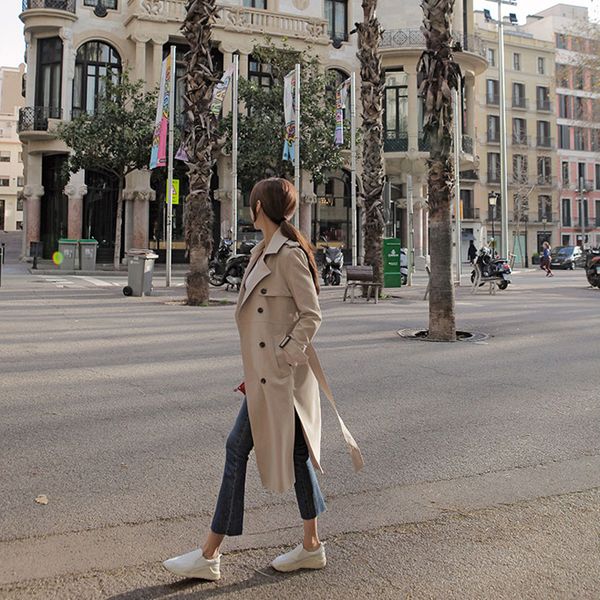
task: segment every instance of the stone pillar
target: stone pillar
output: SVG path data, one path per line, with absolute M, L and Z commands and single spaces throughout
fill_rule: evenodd
M 474 97 L 475 91 L 475 78 L 471 72 L 467 72 L 465 79 L 465 88 L 464 92 L 465 96 L 466 116 L 466 128 L 464 133 L 472 138 L 475 143 L 475 101 Z M 474 152 L 475 154 L 475 147 Z
M 417 76 L 416 69 L 416 64 L 407 64 L 404 69 L 408 76 L 408 123 L 409 149 L 418 149 L 419 118 L 418 120 L 419 111 L 418 106 L 419 101 L 418 94 Z
M 83 199 L 88 190 L 85 184 L 72 181 L 64 188 L 64 193 L 68 199 L 68 231 L 67 235 L 69 239 L 79 239 L 83 237 Z
M 33 36 L 29 30 L 24 35 L 28 50 L 27 51 L 27 67 L 26 90 L 26 106 L 35 106 L 35 91 L 38 49 L 37 38 Z
M 415 256 L 419 257 L 423 257 L 423 210 L 421 206 L 415 204 L 413 209 L 414 213 L 413 221 L 414 229 L 414 240 Z
M 153 54 L 152 69 L 153 81 L 148 83 L 148 87 L 149 89 L 160 83 L 163 57 L 163 46 L 168 41 L 168 37 L 162 38 L 153 38 L 152 41 Z
M 135 75 L 136 79 L 145 81 L 147 77 L 146 64 L 146 45 L 149 40 L 149 37 L 132 36 L 132 41 L 136 44 L 135 59 Z
M 27 249 L 29 249 L 29 243 L 33 241 L 40 241 L 41 223 L 41 199 L 44 194 L 44 187 L 40 185 L 25 185 L 23 192 L 26 201 L 24 207 L 26 215 L 26 233 Z
M 146 170 L 139 170 L 132 173 L 128 176 L 125 191 L 124 189 L 123 194 L 125 217 L 125 234 L 124 249 L 135 248 L 147 248 L 149 244 L 149 202 L 155 199 L 156 195 L 154 191 L 150 187 L 150 171 Z
M 133 206 L 134 202 L 131 194 L 127 194 L 127 198 L 124 193 L 123 202 L 124 234 L 123 245 L 123 250 L 125 253 L 131 248 L 137 247 L 133 243 L 133 227 L 134 217 Z
M 61 99 L 62 115 L 62 119 L 67 120 L 71 120 L 71 113 L 73 97 L 73 84 L 75 69 L 76 52 L 73 48 L 73 32 L 71 28 L 64 27 L 60 29 L 60 34 L 63 44 L 62 81 L 62 94 Z

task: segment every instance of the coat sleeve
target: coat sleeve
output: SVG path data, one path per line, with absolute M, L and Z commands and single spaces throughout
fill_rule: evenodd
M 318 298 L 306 255 L 300 247 L 293 247 L 287 252 L 283 272 L 283 276 L 295 302 L 299 313 L 299 317 L 292 330 L 288 334 L 289 338 L 282 339 L 283 349 L 291 365 L 303 364 L 307 362 L 308 358 L 305 352 L 319 328 L 321 321 L 321 311 L 319 305 Z

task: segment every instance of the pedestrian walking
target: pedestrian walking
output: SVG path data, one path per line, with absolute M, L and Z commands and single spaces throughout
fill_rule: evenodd
M 540 262 L 540 268 L 546 271 L 546 276 L 551 277 L 554 275 L 551 269 L 551 249 L 550 245 L 547 241 L 543 241 L 543 249 L 542 256 Z
M 227 441 L 224 474 L 211 526 L 202 548 L 167 560 L 163 564 L 168 570 L 181 576 L 212 580 L 220 579 L 221 546 L 225 537 L 242 535 L 243 526 L 246 467 L 249 454 L 254 449 L 259 473 L 264 488 L 283 493 L 294 486 L 303 526 L 303 542 L 292 550 L 275 558 L 271 564 L 277 571 L 292 571 L 303 568 L 320 569 L 326 565 L 325 549 L 318 534 L 317 518 L 326 509 L 315 471 L 321 471 L 320 458 L 321 415 L 319 385 L 324 391 L 337 415 L 356 470 L 360 469 L 363 463 L 359 448 L 338 413 L 312 343 L 321 322 L 321 313 L 318 300 L 318 272 L 310 244 L 290 222 L 298 203 L 296 188 L 285 179 L 271 178 L 256 183 L 250 195 L 251 212 L 255 226 L 263 232 L 264 240 L 254 248 L 241 285 L 235 317 L 241 342 L 244 382 L 239 389 L 246 395 Z
M 474 240 L 470 240 L 469 242 L 468 253 L 468 259 L 471 264 L 474 264 L 475 260 L 477 256 L 477 248 L 475 247 Z

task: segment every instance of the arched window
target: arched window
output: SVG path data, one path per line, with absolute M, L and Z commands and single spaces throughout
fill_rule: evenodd
M 121 58 L 113 47 L 102 41 L 91 41 L 81 46 L 77 52 L 73 90 L 73 117 L 77 117 L 82 113 L 94 114 L 98 105 L 98 99 L 103 96 L 105 84 L 103 78 L 110 74 L 114 80 L 118 80 L 122 71 Z

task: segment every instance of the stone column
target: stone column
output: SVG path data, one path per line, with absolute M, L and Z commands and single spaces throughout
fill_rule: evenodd
M 64 27 L 60 29 L 60 34 L 63 44 L 62 82 L 62 94 L 61 99 L 62 115 L 62 119 L 67 120 L 71 120 L 71 113 L 73 97 L 73 84 L 75 68 L 76 51 L 73 48 L 73 33 L 72 29 Z
M 44 194 L 44 187 L 40 185 L 25 185 L 23 192 L 26 201 L 24 207 L 26 215 L 26 231 L 27 249 L 29 249 L 29 243 L 33 241 L 40 241 L 41 205 L 41 199 Z
M 409 149 L 413 149 L 418 150 L 418 135 L 419 125 L 418 118 L 419 112 L 418 105 L 419 101 L 418 94 L 417 76 L 416 69 L 416 63 L 405 65 L 404 70 L 408 76 L 408 123 Z
M 163 38 L 159 37 L 152 39 L 153 56 L 152 69 L 153 81 L 149 82 L 147 87 L 150 89 L 155 85 L 159 85 L 161 78 L 161 74 L 163 55 L 163 45 L 168 42 L 168 37 Z
M 414 232 L 414 238 L 415 256 L 419 257 L 423 257 L 423 210 L 420 204 L 419 205 L 415 204 L 413 210 L 414 214 L 413 218 Z
M 143 36 L 132 36 L 132 41 L 136 44 L 135 59 L 135 75 L 136 79 L 145 81 L 147 77 L 146 66 L 146 45 L 150 38 Z
M 474 96 L 475 90 L 475 78 L 471 72 L 467 72 L 465 79 L 465 87 L 464 92 L 465 96 L 466 116 L 466 127 L 464 133 L 469 136 L 475 141 L 475 100 Z M 475 147 L 474 149 L 473 148 L 475 154 Z
M 64 189 L 64 193 L 68 199 L 68 231 L 67 235 L 69 239 L 79 239 L 83 237 L 83 199 L 88 190 L 86 185 L 82 183 L 70 182 Z
M 149 244 L 149 202 L 155 198 L 155 193 L 152 189 L 138 190 L 134 195 L 133 200 L 133 226 L 132 239 L 133 247 L 140 248 L 148 248 Z
M 133 243 L 133 224 L 134 220 L 133 205 L 134 204 L 133 197 L 133 193 L 128 193 L 127 196 L 124 192 L 123 197 L 123 208 L 124 228 L 123 251 L 126 253 L 131 248 L 137 247 Z

